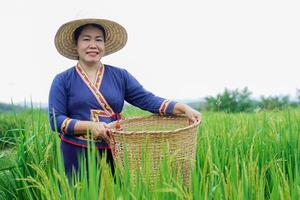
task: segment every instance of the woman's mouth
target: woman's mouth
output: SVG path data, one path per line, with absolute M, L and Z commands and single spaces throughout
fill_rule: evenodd
M 96 56 L 100 53 L 99 52 L 93 51 L 85 53 L 91 56 Z

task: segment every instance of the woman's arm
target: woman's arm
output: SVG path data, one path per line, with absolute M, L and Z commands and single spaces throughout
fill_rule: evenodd
M 183 103 L 178 103 L 173 101 L 169 101 L 163 98 L 156 96 L 150 92 L 144 89 L 142 85 L 128 72 L 124 69 L 125 84 L 126 88 L 125 95 L 125 100 L 131 104 L 140 108 L 154 113 L 167 114 L 183 114 L 187 116 L 193 122 L 201 120 L 201 114 L 197 111 L 189 106 Z
M 67 92 L 65 88 L 65 78 L 61 75 L 57 75 L 54 79 L 50 89 L 49 98 L 49 119 L 52 130 L 63 134 L 72 135 L 86 135 L 89 130 L 93 138 L 97 139 L 101 139 L 108 140 L 110 135 L 110 131 L 105 123 L 99 122 L 85 121 L 74 119 L 69 118 L 67 113 L 67 95 L 66 97 Z
M 59 133 L 72 135 L 74 126 L 77 120 L 69 118 L 68 116 L 67 107 L 67 91 L 65 85 L 66 80 L 67 80 L 64 74 L 58 74 L 54 79 L 51 85 L 48 103 L 49 101 L 48 109 L 50 126 L 52 130 Z
M 201 121 L 201 113 L 187 105 L 188 104 L 180 103 L 176 103 L 173 110 L 173 114 L 184 114 L 187 118 L 193 122 Z
M 125 95 L 125 101 L 126 101 L 131 104 L 144 110 L 146 110 L 150 112 L 159 114 L 164 115 L 172 114 L 173 108 L 176 102 L 167 100 L 167 99 L 154 95 L 153 93 L 147 90 L 139 83 L 135 77 L 125 70 L 123 72 L 124 77 Z

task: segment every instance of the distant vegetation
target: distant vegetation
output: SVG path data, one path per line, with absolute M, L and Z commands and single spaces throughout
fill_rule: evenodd
M 205 97 L 203 101 L 198 101 L 188 102 L 189 105 L 198 110 L 204 111 L 219 112 L 235 113 L 244 112 L 255 112 L 261 110 L 281 110 L 290 107 L 294 108 L 296 107 L 300 107 L 300 89 L 296 89 L 296 99 L 291 99 L 289 95 L 279 96 L 261 96 L 259 99 L 251 97 L 252 92 L 246 87 L 242 89 L 229 90 L 226 87 L 224 91 L 214 96 Z M 18 111 L 25 110 L 23 106 L 0 103 L 0 112 Z M 36 104 L 34 103 L 26 107 L 32 107 L 41 109 L 47 111 L 46 105 Z M 124 109 L 129 106 L 126 103 Z
M 233 90 L 226 89 L 221 93 L 217 94 L 216 96 L 212 96 L 206 97 L 204 101 L 199 103 L 195 103 L 189 104 L 192 106 L 202 111 L 225 112 L 231 113 L 248 112 L 255 112 L 261 110 L 281 110 L 290 107 L 294 108 L 300 106 L 300 89 L 297 90 L 297 95 L 296 99 L 292 100 L 289 95 L 281 96 L 261 96 L 258 100 L 251 97 L 252 92 L 246 87 L 241 90 L 237 89 Z

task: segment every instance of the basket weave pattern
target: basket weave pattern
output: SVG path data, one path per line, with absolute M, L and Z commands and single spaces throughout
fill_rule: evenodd
M 116 164 L 122 169 L 125 165 L 125 149 L 126 147 L 127 160 L 130 168 L 131 176 L 135 179 L 137 171 L 141 172 L 143 164 L 143 157 L 146 153 L 151 166 L 151 182 L 153 182 L 156 178 L 160 176 L 160 161 L 166 156 L 172 156 L 176 161 L 183 163 L 182 169 L 183 171 L 183 177 L 185 182 L 189 182 L 190 169 L 192 164 L 194 163 L 197 137 L 197 128 L 200 122 L 192 124 L 189 124 L 188 118 L 181 116 L 162 116 L 152 115 L 154 116 L 135 118 L 120 121 L 121 129 L 119 130 L 113 129 L 112 133 L 116 143 L 113 146 L 113 153 Z

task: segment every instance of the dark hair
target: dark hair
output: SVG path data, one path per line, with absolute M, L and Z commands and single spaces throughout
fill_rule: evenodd
M 106 34 L 105 30 L 101 25 L 92 23 L 90 24 L 86 24 L 81 26 L 76 29 L 75 30 L 73 35 L 75 43 L 76 45 L 78 41 L 78 39 L 83 29 L 87 27 L 87 26 L 91 26 L 97 28 L 103 32 L 104 36 L 104 42 L 106 39 Z

